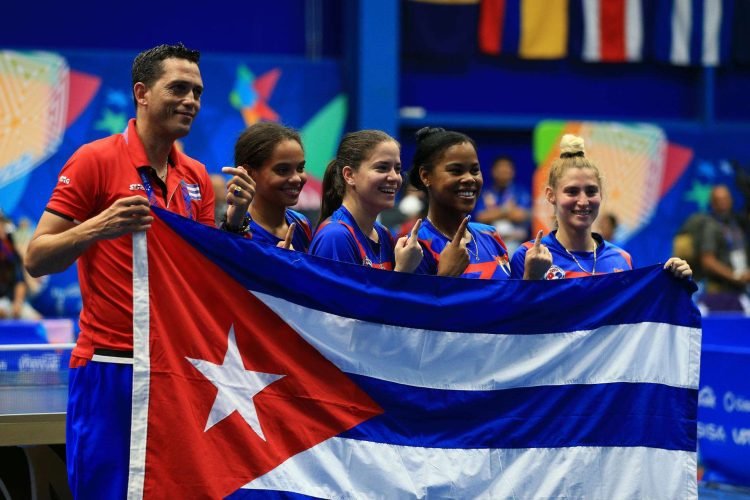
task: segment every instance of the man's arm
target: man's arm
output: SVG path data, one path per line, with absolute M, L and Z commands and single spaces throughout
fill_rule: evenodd
M 66 270 L 92 243 L 100 240 L 117 238 L 122 235 L 149 229 L 153 220 L 147 198 L 140 196 L 133 196 L 118 200 L 101 213 L 79 224 L 75 223 L 55 214 L 45 211 L 28 246 L 25 263 L 26 269 L 33 278 Z

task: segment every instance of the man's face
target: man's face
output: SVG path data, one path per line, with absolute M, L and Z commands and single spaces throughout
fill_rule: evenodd
M 731 213 L 733 204 L 732 196 L 729 190 L 724 186 L 716 186 L 711 193 L 711 206 L 714 212 L 719 215 L 727 215 Z
M 200 109 L 200 100 L 203 89 L 203 84 L 198 65 L 185 59 L 169 58 L 161 61 L 163 73 L 160 78 L 144 91 L 138 102 L 143 108 L 143 112 L 140 117 L 148 122 L 148 126 L 162 137 L 174 140 L 186 136 L 189 132 L 192 124 Z

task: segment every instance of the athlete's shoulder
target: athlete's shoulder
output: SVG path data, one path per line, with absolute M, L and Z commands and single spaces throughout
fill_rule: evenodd
M 469 228 L 477 232 L 488 233 L 496 233 L 495 227 L 491 225 L 473 221 L 470 221 L 468 225 Z

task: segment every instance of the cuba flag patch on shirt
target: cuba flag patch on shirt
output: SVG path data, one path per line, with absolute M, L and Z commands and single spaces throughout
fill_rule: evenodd
M 191 200 L 200 200 L 202 199 L 199 186 L 198 184 L 185 184 L 186 187 L 188 195 Z

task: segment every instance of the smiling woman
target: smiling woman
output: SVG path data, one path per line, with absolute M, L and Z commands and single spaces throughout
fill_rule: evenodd
M 590 276 L 633 269 L 632 260 L 627 252 L 605 240 L 598 234 L 592 232 L 592 226 L 598 215 L 602 199 L 602 176 L 596 165 L 585 156 L 584 143 L 580 137 L 568 134 L 563 136 L 560 145 L 560 157 L 552 164 L 545 193 L 546 200 L 554 206 L 557 228 L 542 238 L 541 230 L 535 240 L 523 244 L 515 253 L 512 260 L 513 278 L 536 279 L 555 279 Z M 693 273 L 685 260 L 673 257 L 667 261 L 664 267 L 678 277 L 690 277 Z
M 253 240 L 284 247 L 303 252 L 307 252 L 311 239 L 311 226 L 309 221 L 304 215 L 289 208 L 297 204 L 300 193 L 307 180 L 305 169 L 305 158 L 300 136 L 296 130 L 273 122 L 260 122 L 249 127 L 241 134 L 235 145 L 235 164 L 244 167 L 255 182 L 255 193 L 249 209 L 250 216 L 249 229 Z
M 311 245 L 310 253 L 342 261 L 388 270 L 412 272 L 422 259 L 422 251 L 415 237 L 403 237 L 394 243 L 389 231 L 375 219 L 383 210 L 394 206 L 396 193 L 402 184 L 399 143 L 387 134 L 377 130 L 364 130 L 348 134 L 342 139 L 335 158 L 327 167 L 323 181 L 323 196 L 319 225 Z M 414 234 L 419 227 L 419 220 L 415 225 Z
M 505 279 L 510 278 L 509 257 L 504 243 L 493 227 L 485 224 L 470 222 L 468 216 L 474 209 L 483 184 L 475 142 L 465 134 L 440 128 L 423 128 L 417 132 L 417 148 L 410 174 L 410 182 L 417 188 L 427 192 L 429 199 L 428 215 L 418 234 L 420 243 L 424 250 L 424 258 L 415 272 L 426 274 L 485 279 Z

